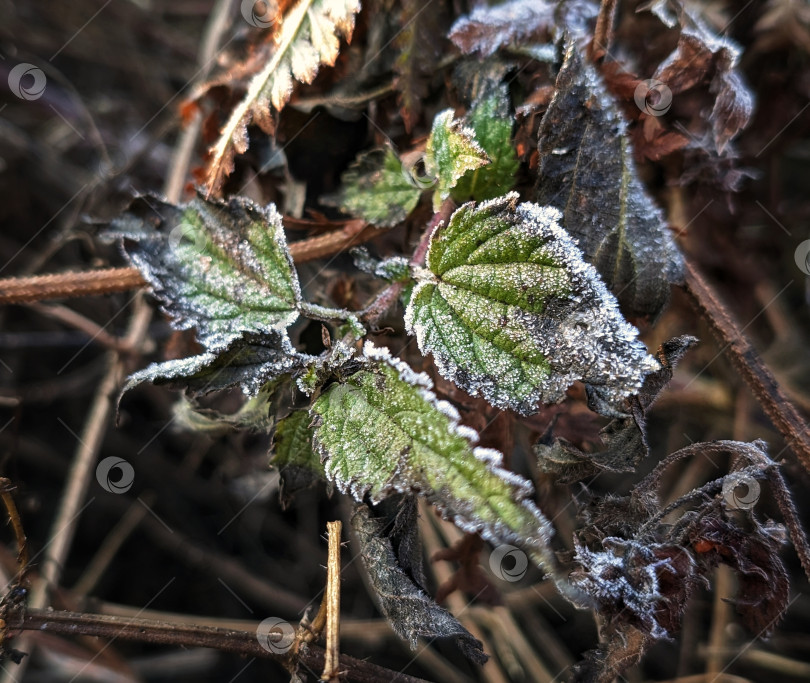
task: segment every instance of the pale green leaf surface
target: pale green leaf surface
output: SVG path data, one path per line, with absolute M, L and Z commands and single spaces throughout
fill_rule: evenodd
M 287 248 L 280 215 L 272 205 L 263 208 L 244 198 L 234 198 L 227 202 L 209 201 L 198 196 L 185 205 L 176 206 L 152 197 L 140 197 L 135 199 L 126 212 L 112 222 L 106 236 L 122 238 L 124 251 L 130 262 L 140 270 L 177 329 L 196 328 L 199 341 L 210 351 L 220 351 L 245 333 L 269 333 L 285 328 L 297 318 L 300 292 L 297 276 Z
M 431 133 L 426 146 L 425 159 L 425 171 L 437 179 L 433 197 L 434 211 L 438 211 L 441 204 L 465 173 L 489 163 L 489 157 L 476 140 L 474 131 L 463 125 L 462 121 L 453 118 L 453 111 L 448 109 L 440 113 L 435 117 Z
M 422 353 L 432 353 L 440 373 L 472 395 L 481 395 L 496 407 L 510 408 L 524 414 L 536 413 L 538 400 L 547 403 L 562 400 L 566 389 L 577 379 L 588 383 L 607 401 L 616 405 L 639 388 L 645 375 L 659 366 L 637 338 L 637 330 L 624 320 L 614 297 L 607 291 L 594 268 L 585 262 L 574 242 L 558 224 L 560 213 L 555 209 L 528 203 L 518 205 L 517 193 L 475 206 L 472 202 L 457 209 L 446 225 L 440 224 L 433 233 L 427 257 L 427 268 L 417 273 L 417 285 L 407 307 L 405 319 L 407 331 L 415 335 Z
M 467 171 L 461 178 L 451 194 L 457 199 L 463 201 L 472 198 L 479 201 L 495 198 L 508 192 L 514 185 L 519 163 L 511 142 L 512 120 L 508 108 L 508 92 L 505 86 L 500 86 L 492 92 L 487 93 L 474 103 L 464 120 L 474 132 L 477 141 L 491 160 L 489 164 Z
M 415 207 L 422 191 L 403 168 L 402 163 L 389 146 L 362 154 L 341 177 L 342 188 L 338 202 L 343 211 L 381 227 L 391 227 L 402 222 Z
M 367 342 L 364 348 L 365 362 L 361 369 L 341 382 L 335 383 L 315 401 L 311 409 L 315 427 L 315 445 L 324 462 L 327 476 L 341 491 L 350 493 L 360 502 L 367 494 L 374 503 L 394 493 L 415 492 L 435 504 L 444 515 L 465 531 L 481 533 L 483 537 L 495 543 L 521 543 L 533 548 L 547 568 L 554 566 L 547 547 L 553 529 L 527 495 L 532 491 L 529 483 L 501 467 L 501 454 L 496 451 L 475 447 L 477 436 L 474 431 L 459 424 L 459 416 L 453 405 L 437 399 L 428 376 L 415 373 L 405 364 Z
M 324 469 L 319 456 L 314 449 L 312 443 L 313 431 L 310 425 L 312 418 L 307 410 L 297 410 L 278 422 L 274 437 L 274 453 L 271 464 L 281 469 L 292 466 L 308 470 L 323 477 Z

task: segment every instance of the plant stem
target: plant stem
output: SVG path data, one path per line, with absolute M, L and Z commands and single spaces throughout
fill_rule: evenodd
M 268 651 L 261 646 L 256 631 L 246 631 L 164 622 L 146 619 L 121 617 L 43 609 L 9 611 L 7 618 L 7 630 L 35 630 L 73 636 L 80 635 L 185 647 L 204 647 L 237 654 L 272 659 L 284 664 L 286 655 Z M 402 683 L 427 683 L 421 679 L 395 672 L 367 662 L 343 655 L 339 660 L 339 669 L 346 679 L 360 683 L 381 683 L 391 681 Z M 300 662 L 312 670 L 317 670 L 323 666 L 325 658 L 324 649 L 314 645 L 309 645 L 296 653 Z
M 685 264 L 685 290 L 695 308 L 705 316 L 718 338 L 724 344 L 723 351 L 728 351 L 735 366 L 776 428 L 782 435 L 805 469 L 810 472 L 810 434 L 806 423 L 781 389 L 772 374 L 712 288 L 694 266 L 686 259 Z
M 136 268 L 110 268 L 102 270 L 54 274 L 29 277 L 0 279 L 0 305 L 36 302 L 45 300 L 108 294 L 138 289 L 148 284 Z M 332 255 L 352 246 L 376 237 L 382 230 L 366 224 L 362 221 L 349 221 L 344 227 L 325 234 L 291 243 L 289 247 L 290 253 L 296 263 L 302 263 Z

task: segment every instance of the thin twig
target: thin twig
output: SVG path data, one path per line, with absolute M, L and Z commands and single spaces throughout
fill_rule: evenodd
M 810 472 L 810 432 L 807 425 L 780 388 L 774 377 L 714 291 L 694 266 L 686 259 L 685 274 L 685 289 L 694 307 L 704 315 L 729 354 L 732 361 L 774 425 L 784 438 L 806 470 Z
M 0 493 L 16 538 L 18 549 L 18 554 L 17 558 L 18 566 L 18 572 L 15 583 L 20 584 L 24 582 L 25 577 L 29 562 L 29 558 L 27 540 L 19 513 L 12 494 L 16 486 L 8 479 L 3 476 L 0 480 Z
M 327 522 L 328 536 L 328 554 L 326 600 L 327 609 L 326 620 L 326 649 L 323 670 L 321 680 L 331 683 L 339 683 L 339 677 L 341 672 L 340 663 L 339 638 L 340 616 L 340 576 L 341 570 L 340 553 L 342 524 L 340 520 Z
M 120 640 L 151 643 L 184 647 L 204 647 L 237 654 L 276 660 L 284 664 L 287 654 L 268 651 L 264 648 L 257 637 L 257 630 L 244 631 L 186 624 L 171 623 L 132 617 L 124 618 L 113 616 L 43 609 L 10 610 L 7 619 L 8 630 L 43 631 L 73 636 L 82 635 Z M 345 678 L 360 683 L 381 683 L 392 681 L 403 683 L 427 683 L 423 680 L 344 655 L 340 657 L 339 668 Z M 301 663 L 314 670 L 321 668 L 326 658 L 324 650 L 314 645 L 308 645 L 298 651 L 297 656 Z

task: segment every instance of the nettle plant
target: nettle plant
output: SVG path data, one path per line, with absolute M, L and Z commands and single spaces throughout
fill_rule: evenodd
M 733 504 L 736 485 L 767 480 L 804 562 L 807 547 L 785 485 L 763 442 L 696 444 L 667 456 L 625 496 L 593 494 L 581 510 L 582 525 L 568 554 L 556 552 L 553 526 L 537 504 L 531 483 L 506 467 L 502 452 L 476 446 L 480 435 L 464 424 L 454 403 L 439 398 L 433 381 L 382 345 L 379 324 L 393 308 L 403 313 L 400 325 L 458 395 L 480 398 L 520 419 L 563 399 L 573 383 L 582 382 L 591 409 L 612 419 L 602 431 L 603 450 L 585 453 L 563 439 L 542 438 L 530 453 L 540 470 L 561 484 L 585 481 L 601 472 L 632 472 L 648 453 L 644 415 L 695 338 L 676 337 L 651 355 L 624 316 L 656 320 L 683 274 L 683 262 L 666 223 L 636 175 L 623 115 L 582 46 L 597 8 L 587 3 L 509 3 L 460 19 L 450 34 L 467 60 L 457 70 L 466 104 L 461 115 L 449 108 L 436 114 L 426 143 L 400 156 L 390 145 L 363 153 L 343 175 L 342 189 L 327 199 L 354 217 L 381 228 L 398 226 L 427 201 L 435 212 L 413 252 L 382 259 L 356 249 L 355 266 L 380 281 L 378 293 L 363 310 L 341 310 L 305 300 L 278 210 L 240 197 L 215 199 L 233 166 L 233 156 L 247 147 L 247 123 L 257 120 L 266 131 L 291 94 L 293 78 L 310 83 L 321 64 L 335 63 L 339 36 L 349 36 L 359 4 L 315 2 L 285 20 L 273 59 L 255 76 L 212 151 L 206 186 L 186 205 L 174 205 L 152 196 L 140 196 L 107 230 L 141 272 L 176 329 L 195 329 L 202 354 L 149 366 L 130 377 L 126 390 L 146 381 L 186 391 L 177 411 L 183 424 L 203 430 L 221 424 L 273 433 L 271 465 L 280 470 L 286 497 L 320 479 L 357 503 L 353 523 L 380 606 L 397 633 L 415 645 L 418 637 L 455 637 L 468 658 L 486 661 L 480 643 L 426 593 L 416 524 L 416 498 L 422 497 L 461 529 L 493 543 L 518 546 L 576 606 L 595 609 L 603 619 L 602 644 L 578 667 L 579 678 L 609 680 L 639 658 L 651 642 L 676 634 L 687 598 L 719 562 L 733 566 L 741 577 L 736 609 L 753 632 L 766 633 L 786 608 L 789 582 L 777 552 L 785 537 L 781 525 L 758 518 L 753 507 Z M 507 62 L 479 60 L 506 48 L 558 62 L 555 89 L 540 123 L 535 186 L 514 192 L 520 167 L 512 138 L 515 114 L 505 78 Z M 656 489 L 663 470 L 680 459 L 709 451 L 736 455 L 735 470 L 665 505 Z M 324 352 L 313 356 L 298 349 L 291 332 L 300 318 L 323 322 Z M 231 416 L 200 409 L 199 397 L 236 386 L 247 397 L 242 408 Z M 662 21 L 673 18 L 659 2 Z

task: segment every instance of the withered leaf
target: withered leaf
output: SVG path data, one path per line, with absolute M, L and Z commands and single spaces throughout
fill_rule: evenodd
M 614 101 L 606 91 L 602 79 L 592 65 L 585 63 L 573 40 L 567 46 L 564 62 L 557 78 L 557 91 L 541 124 L 538 145 L 540 165 L 535 197 L 537 203 L 555 206 L 563 212 L 563 224 L 568 232 L 578 240 L 578 245 L 617 297 L 626 315 L 656 318 L 669 299 L 669 285 L 683 280 L 682 259 L 660 211 L 648 195 L 636 173 L 631 145 L 626 135 L 626 125 Z
M 266 131 L 271 129 L 272 111 L 279 112 L 290 98 L 295 81 L 312 83 L 321 65 L 333 66 L 338 56 L 341 37 L 351 38 L 356 13 L 360 10 L 360 0 L 301 0 L 291 7 L 277 26 L 277 35 L 270 45 L 273 49 L 264 53 L 264 63 L 248 83 L 246 95 L 233 111 L 212 149 L 207 171 L 206 190 L 209 197 L 219 192 L 226 177 L 232 172 L 235 153 L 244 153 L 248 146 L 247 126 L 253 120 L 261 124 Z
M 233 341 L 218 353 L 208 352 L 186 358 L 155 363 L 131 375 L 123 389 L 123 393 L 146 381 L 176 389 L 184 389 L 194 397 L 238 385 L 247 396 L 255 396 L 266 383 L 303 366 L 307 357 L 295 351 L 285 332 L 271 331 L 263 335 L 247 335 Z
M 659 347 L 656 356 L 661 365 L 660 369 L 647 375 L 639 392 L 626 400 L 625 405 L 627 416 L 613 419 L 600 433 L 606 448 L 594 453 L 583 452 L 562 438 L 556 440 L 552 445 L 536 444 L 534 449 L 542 470 L 556 475 L 561 483 L 570 483 L 593 475 L 601 471 L 626 472 L 633 471 L 648 454 L 649 450 L 646 435 L 646 412 L 671 379 L 675 367 L 687 350 L 698 341 L 695 337 L 681 336 L 668 341 Z
M 753 112 L 753 96 L 744 83 L 738 68 L 741 50 L 737 44 L 726 37 L 715 34 L 700 16 L 695 5 L 686 5 L 676 0 L 668 2 L 654 2 L 651 9 L 667 26 L 674 27 L 676 20 L 681 29 L 678 46 L 657 69 L 652 79 L 663 82 L 675 95 L 708 81 L 710 91 L 716 98 L 710 117 L 716 150 L 722 154 L 730 140 L 747 125 Z
M 475 53 L 482 57 L 490 56 L 500 48 L 526 44 L 532 42 L 547 42 L 554 29 L 555 11 L 559 3 L 546 0 L 511 0 L 492 7 L 479 7 L 468 16 L 458 20 L 451 29 L 450 38 L 459 49 L 466 54 Z
M 485 663 L 489 657 L 483 652 L 481 643 L 470 634 L 450 612 L 440 606 L 414 583 L 398 564 L 391 542 L 384 534 L 384 522 L 374 517 L 366 505 L 357 505 L 351 522 L 360 544 L 362 559 L 379 602 L 380 609 L 398 635 L 409 642 L 412 649 L 416 649 L 418 638 L 453 638 L 465 655 L 471 660 L 479 664 Z

